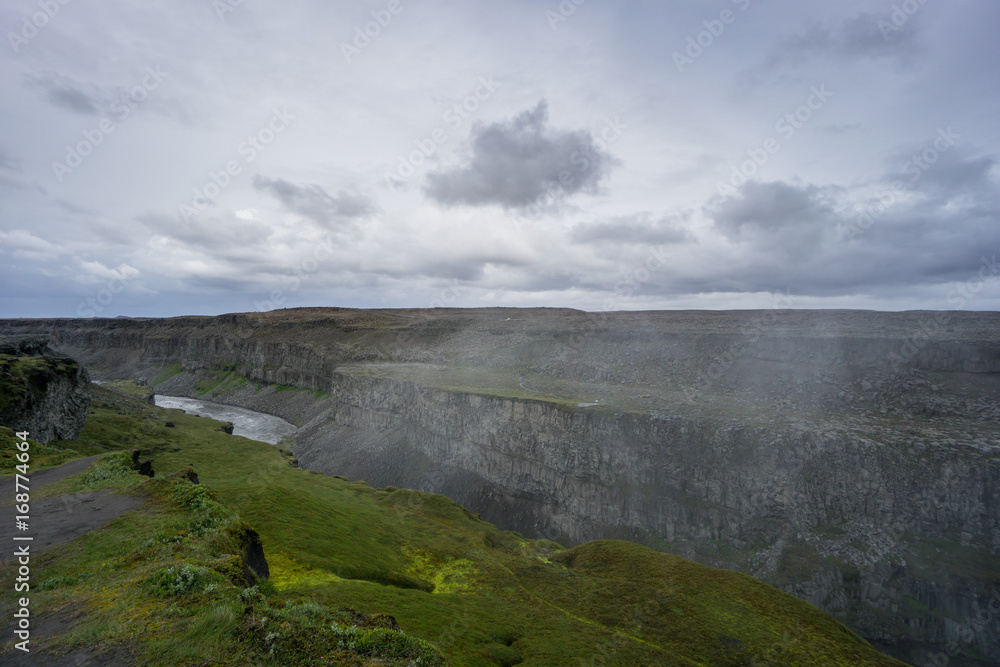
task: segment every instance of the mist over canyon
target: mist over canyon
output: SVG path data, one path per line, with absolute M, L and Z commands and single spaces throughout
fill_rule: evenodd
M 204 317 L 157 319 L 14 319 L 0 321 L 0 334 L 47 334 L 52 348 L 79 361 L 95 379 L 146 378 L 157 393 L 204 398 L 278 415 L 300 427 L 293 446 L 300 466 L 367 482 L 443 493 L 500 527 L 569 544 L 601 538 L 627 539 L 717 567 L 740 570 L 813 603 L 895 657 L 920 665 L 989 665 L 1000 661 L 1000 314 L 963 312 L 773 311 L 694 311 L 594 313 L 560 309 L 345 310 L 316 308 Z

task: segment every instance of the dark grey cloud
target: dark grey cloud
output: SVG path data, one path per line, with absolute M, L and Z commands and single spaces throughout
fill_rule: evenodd
M 73 202 L 60 198 L 54 198 L 52 202 L 60 208 L 71 213 L 95 218 L 100 214 L 96 209 L 89 207 L 81 206 Z
M 979 200 L 995 192 L 998 184 L 994 171 L 998 164 L 996 156 L 973 155 L 964 146 L 950 146 L 941 138 L 947 135 L 947 130 L 942 130 L 940 135 L 923 146 L 912 145 L 894 152 L 888 162 L 887 182 L 900 182 L 908 189 L 922 194 L 928 197 L 950 199 L 966 193 L 974 193 Z
M 0 170 L 3 170 L 13 172 L 19 172 L 21 169 L 20 161 L 16 158 L 2 146 L 0 146 Z
M 82 115 L 96 115 L 105 103 L 104 97 L 101 92 L 92 86 L 88 86 L 77 81 L 70 77 L 55 72 L 48 71 L 38 73 L 26 79 L 26 86 L 39 92 L 43 98 L 55 106 Z
M 604 142 L 585 130 L 561 130 L 548 127 L 548 104 L 543 99 L 535 107 L 506 122 L 475 126 L 471 133 L 471 154 L 466 165 L 457 168 L 428 174 L 424 192 L 437 202 L 448 205 L 461 204 L 477 206 L 498 204 L 508 209 L 556 202 L 579 192 L 596 193 L 614 164 L 614 160 L 604 147 Z
M 871 223 L 861 239 L 866 245 L 894 252 L 898 263 L 902 257 L 915 258 L 925 263 L 926 276 L 933 278 L 948 276 L 956 280 L 965 270 L 970 257 L 1000 252 L 1000 173 L 996 171 L 997 157 L 971 154 L 959 146 L 937 158 L 933 164 L 924 163 L 926 170 L 912 168 L 887 174 L 879 195 L 865 204 Z M 903 190 L 896 190 L 891 186 L 902 183 Z M 875 200 L 881 200 L 886 206 L 880 206 Z
M 197 105 L 188 100 L 175 97 L 169 90 L 173 84 L 171 73 L 158 65 L 151 65 L 141 68 L 131 68 L 127 75 L 122 75 L 115 81 L 98 82 L 79 79 L 60 72 L 48 71 L 33 71 L 24 75 L 23 85 L 37 94 L 47 103 L 78 115 L 91 116 L 103 115 L 117 122 L 121 122 L 137 111 L 148 112 L 165 117 L 182 124 L 189 124 L 196 115 Z M 159 90 L 165 81 L 170 83 L 167 89 Z
M 838 123 L 827 125 L 819 126 L 819 129 L 830 134 L 842 134 L 863 128 L 861 123 Z
M 747 236 L 759 233 L 788 232 L 800 232 L 830 223 L 835 216 L 824 191 L 816 186 L 798 186 L 780 182 L 749 181 L 734 195 L 727 197 L 716 197 L 706 208 L 716 227 L 727 236 Z
M 287 209 L 324 225 L 336 221 L 343 222 L 372 215 L 377 209 L 373 200 L 361 194 L 341 190 L 334 194 L 329 193 L 325 188 L 316 184 L 297 185 L 281 179 L 270 179 L 257 174 L 254 179 L 253 184 L 256 190 L 270 194 L 280 201 Z
M 780 66 L 806 67 L 813 60 L 822 61 L 829 58 L 843 59 L 894 60 L 896 64 L 905 67 L 911 66 L 924 49 L 921 41 L 920 14 L 908 18 L 905 25 L 897 28 L 890 12 L 883 14 L 863 12 L 846 19 L 834 26 L 823 23 L 815 23 L 797 32 L 777 45 L 763 66 L 764 71 Z
M 47 197 L 49 193 L 45 187 L 35 180 L 26 179 L 24 175 L 24 163 L 22 159 L 0 146 L 0 188 L 5 190 L 37 193 Z
M 978 271 L 982 257 L 1000 253 L 1000 183 L 994 173 L 995 158 L 964 156 L 957 150 L 946 154 L 908 190 L 921 196 L 888 196 L 888 186 L 882 190 L 886 205 L 868 209 L 874 213 L 866 219 L 858 215 L 871 201 L 859 202 L 845 187 L 781 182 L 749 182 L 733 195 L 714 198 L 703 210 L 731 242 L 732 261 L 720 261 L 717 266 L 726 267 L 715 276 L 684 276 L 673 287 L 681 291 L 771 291 L 790 288 L 797 294 L 820 296 L 845 295 L 969 280 Z M 889 172 L 882 181 L 888 185 L 896 175 Z
M 920 43 L 919 16 L 911 17 L 907 15 L 905 23 L 901 25 L 895 24 L 900 20 L 891 13 L 877 14 L 864 12 L 842 22 L 839 30 L 830 35 L 829 43 L 832 48 L 839 50 L 842 54 L 872 58 L 908 57 L 920 51 L 921 47 Z
M 647 212 L 631 216 L 621 216 L 600 222 L 579 224 L 570 229 L 569 238 L 576 243 L 585 243 L 648 245 L 679 244 L 693 241 L 694 237 L 689 230 L 683 227 L 683 222 L 679 217 L 670 216 L 654 220 Z

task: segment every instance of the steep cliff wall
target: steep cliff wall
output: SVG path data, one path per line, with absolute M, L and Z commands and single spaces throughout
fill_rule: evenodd
M 76 355 L 105 377 L 146 376 L 164 393 L 196 395 L 210 388 L 222 401 L 272 412 L 302 425 L 296 450 L 301 465 L 382 485 L 408 486 L 447 494 L 500 526 L 568 542 L 605 537 L 633 539 L 716 566 L 740 569 L 817 604 L 894 654 L 919 664 L 983 665 L 1000 660 L 1000 567 L 1000 315 L 969 313 L 660 313 L 596 316 L 568 311 L 307 311 L 164 320 L 6 321 L 7 331 L 48 331 L 61 350 Z M 264 390 L 233 379 L 293 386 L 310 392 Z
M 503 526 L 555 539 L 578 541 L 614 536 L 642 541 L 709 564 L 740 569 L 791 592 L 846 620 L 859 632 L 915 659 L 904 639 L 939 648 L 926 658 L 931 665 L 942 649 L 952 650 L 951 664 L 964 664 L 959 649 L 977 651 L 994 661 L 1000 641 L 998 631 L 997 554 L 1000 550 L 1000 465 L 996 437 L 988 443 L 960 442 L 932 429 L 853 423 L 816 422 L 748 426 L 736 420 L 603 414 L 555 407 L 549 403 L 425 389 L 413 383 L 342 375 L 336 378 L 336 397 L 329 412 L 302 432 L 296 454 L 303 466 L 363 478 L 374 484 L 412 485 L 446 493 Z
M 32 439 L 44 443 L 58 439 L 73 439 L 79 436 L 86 421 L 90 399 L 88 375 L 84 369 L 71 358 L 56 355 L 47 345 L 47 339 L 36 337 L 7 337 L 0 340 L 0 424 L 18 431 L 28 431 Z

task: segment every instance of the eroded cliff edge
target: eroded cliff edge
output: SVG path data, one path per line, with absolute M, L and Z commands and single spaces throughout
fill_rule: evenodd
M 73 439 L 79 436 L 86 421 L 90 398 L 88 373 L 73 359 L 57 355 L 48 345 L 48 338 L 37 336 L 0 336 L 0 378 L 3 400 L 0 404 L 0 424 L 18 431 L 28 431 L 31 438 L 42 444 L 58 439 Z
M 745 312 L 741 313 L 621 313 L 605 316 L 554 310 L 422 311 L 312 310 L 169 320 L 5 321 L 6 331 L 49 331 L 56 345 L 108 377 L 147 376 L 163 394 L 218 393 L 215 399 L 272 412 L 302 425 L 296 450 L 301 465 L 382 485 L 407 486 L 445 493 L 503 527 L 568 541 L 610 537 L 633 539 L 707 563 L 746 571 L 820 606 L 893 654 L 920 664 L 988 664 L 999 659 L 1000 447 L 1000 316 L 974 313 Z

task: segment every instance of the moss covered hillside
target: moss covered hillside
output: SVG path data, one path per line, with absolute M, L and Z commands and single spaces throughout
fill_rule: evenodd
M 89 419 L 80 439 L 33 447 L 33 471 L 80 457 L 99 455 L 93 468 L 33 490 L 33 504 L 65 494 L 105 488 L 137 498 L 142 506 L 117 517 L 104 527 L 32 557 L 31 607 L 37 623 L 49 619 L 33 637 L 33 659 L 72 655 L 84 648 L 112 664 L 175 665 L 899 665 L 816 608 L 745 575 L 706 567 L 627 542 L 599 541 L 569 549 L 500 530 L 442 496 L 351 481 L 298 469 L 280 448 L 224 433 L 220 422 L 157 408 L 128 393 L 94 385 Z M 14 434 L 0 432 L 0 476 L 13 472 Z M 141 477 L 131 469 L 133 448 L 154 462 L 155 478 Z M 0 611 L 6 620 L 15 606 L 13 585 L 3 584 Z M 12 653 L 13 633 L 0 635 L 0 664 Z M 0 560 L 0 581 L 13 582 L 15 566 Z M 262 545 L 268 578 L 254 555 L 254 544 Z

